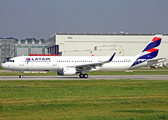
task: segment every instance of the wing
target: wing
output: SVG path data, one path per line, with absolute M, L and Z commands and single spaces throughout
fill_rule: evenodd
M 87 64 L 78 65 L 72 66 L 66 66 L 68 67 L 72 67 L 77 69 L 78 70 L 91 70 L 92 68 L 96 68 L 97 66 L 101 66 L 106 63 L 108 63 L 112 61 L 116 53 L 114 53 L 110 58 L 110 59 L 104 62 L 91 63 Z

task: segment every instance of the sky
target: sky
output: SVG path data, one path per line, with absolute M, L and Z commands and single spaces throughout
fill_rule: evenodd
M 55 33 L 119 33 L 122 31 L 132 34 L 141 33 L 149 34 L 152 33 L 168 33 L 168 0 L 0 0 L 0 37 L 4 38 L 9 37 L 14 37 L 19 39 L 30 38 L 34 38 L 39 39 L 43 38 L 46 39 Z

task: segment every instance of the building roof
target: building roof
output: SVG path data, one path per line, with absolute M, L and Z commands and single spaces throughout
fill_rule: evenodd
M 152 35 L 159 34 L 168 35 L 168 33 L 154 33 L 148 34 L 142 33 L 132 34 L 128 33 L 124 33 L 120 32 L 122 33 L 56 33 L 51 36 L 56 35 Z

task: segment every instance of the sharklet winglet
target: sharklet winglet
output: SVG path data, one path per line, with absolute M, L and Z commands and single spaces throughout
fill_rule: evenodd
M 108 61 L 104 62 L 105 63 L 111 62 L 113 59 L 116 53 L 114 53 Z

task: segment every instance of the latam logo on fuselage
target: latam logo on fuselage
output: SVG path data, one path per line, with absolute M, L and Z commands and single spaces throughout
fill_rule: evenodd
M 35 58 L 31 58 L 27 57 L 25 62 L 50 62 L 52 60 L 49 58 L 40 58 L 42 57 Z

